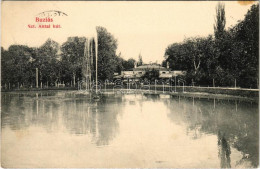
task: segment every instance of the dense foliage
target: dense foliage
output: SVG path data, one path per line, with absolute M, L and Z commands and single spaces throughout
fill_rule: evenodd
M 153 82 L 158 79 L 159 79 L 159 71 L 154 69 L 150 70 L 147 70 L 145 73 L 142 77 L 143 80 L 147 80 L 151 82 Z
M 56 42 L 50 39 L 47 40 L 43 45 L 38 48 L 33 48 L 23 45 L 11 45 L 7 50 L 1 49 L 1 85 L 6 87 L 15 88 L 23 86 L 24 87 L 35 87 L 36 71 L 38 67 L 39 83 L 40 86 L 41 82 L 43 86 L 54 86 L 59 83 L 64 83 L 69 86 L 74 86 L 80 80 L 84 80 L 82 69 L 84 63 L 84 47 L 86 39 L 85 37 L 69 37 L 61 46 Z M 115 38 L 103 27 L 97 27 L 98 39 L 98 77 L 102 80 L 113 78 L 114 71 L 119 73 L 123 70 L 128 70 L 133 68 L 136 61 L 133 59 L 125 60 L 121 57 L 121 53 L 118 55 L 116 54 L 117 42 Z M 92 52 L 95 52 L 94 47 Z
M 165 65 L 168 60 L 171 69 L 178 70 L 187 70 L 186 83 L 190 85 L 193 80 L 197 86 L 198 85 L 213 86 L 213 82 L 215 86 L 235 86 L 251 88 L 258 88 L 259 44 L 259 4 L 253 5 L 252 6 L 245 16 L 244 20 L 240 21 L 234 26 L 226 30 L 225 29 L 226 20 L 225 19 L 225 9 L 223 5 L 219 4 L 216 9 L 216 22 L 214 26 L 214 36 L 210 35 L 207 37 L 201 37 L 187 38 L 181 43 L 176 43 L 169 45 L 165 52 L 166 57 L 163 63 Z

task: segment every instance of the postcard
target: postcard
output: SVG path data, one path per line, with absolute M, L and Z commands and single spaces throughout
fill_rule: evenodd
M 259 1 L 253 1 L 2 1 L 1 12 L 1 167 L 6 168 L 211 168 L 259 168 Z

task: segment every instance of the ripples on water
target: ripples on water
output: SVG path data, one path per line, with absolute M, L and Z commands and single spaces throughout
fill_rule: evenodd
M 32 93 L 2 93 L 1 99 L 2 107 L 2 167 L 186 167 L 210 167 L 214 168 L 239 167 L 258 167 L 258 152 L 259 146 L 258 141 L 258 128 L 259 124 L 258 107 L 256 103 L 231 100 L 203 99 L 176 97 L 164 95 L 118 95 L 107 95 L 97 102 L 91 101 L 90 96 L 74 92 L 46 92 Z

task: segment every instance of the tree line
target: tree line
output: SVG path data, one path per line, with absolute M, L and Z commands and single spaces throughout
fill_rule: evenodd
M 187 71 L 185 78 L 187 85 L 190 84 L 210 86 L 233 86 L 249 88 L 258 88 L 259 44 L 259 4 L 252 5 L 242 21 L 238 21 L 236 25 L 225 30 L 226 21 L 225 14 L 225 7 L 223 4 L 219 3 L 216 8 L 216 15 L 214 27 L 214 35 L 209 35 L 206 37 L 197 37 L 187 38 L 182 42 L 169 45 L 166 49 L 165 54 L 165 58 L 162 64 L 165 66 L 168 61 L 171 69 L 178 70 L 183 70 Z
M 7 88 L 10 86 L 10 88 L 25 87 L 35 87 L 36 79 L 36 68 L 38 68 L 39 84 L 46 86 L 54 86 L 61 82 L 69 86 L 75 86 L 74 78 L 76 82 L 84 79 L 84 73 L 82 67 L 84 67 L 84 47 L 86 39 L 85 37 L 70 37 L 61 45 L 54 41 L 49 39 L 42 45 L 39 47 L 29 47 L 25 45 L 12 45 L 6 50 L 1 46 L 1 85 Z M 123 59 L 120 53 L 116 55 L 117 41 L 112 34 L 107 31 L 105 27 L 97 27 L 98 41 L 98 78 L 101 80 L 112 79 L 115 72 L 119 73 L 124 70 L 128 70 L 133 68 L 136 61 L 131 58 L 127 60 Z

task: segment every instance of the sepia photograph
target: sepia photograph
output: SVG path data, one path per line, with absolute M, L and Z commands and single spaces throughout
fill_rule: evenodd
M 259 1 L 254 1 L 1 1 L 1 144 L 1 168 L 7 168 L 259 168 Z

